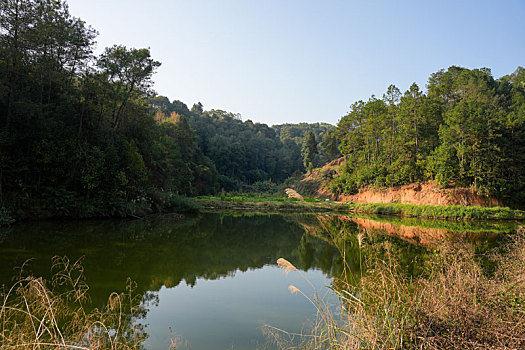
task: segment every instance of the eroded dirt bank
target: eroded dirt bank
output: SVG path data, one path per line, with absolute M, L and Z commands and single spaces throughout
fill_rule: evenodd
M 352 201 L 356 203 L 400 203 L 416 205 L 454 205 L 491 207 L 504 205 L 501 201 L 495 198 L 482 195 L 472 189 L 459 187 L 443 189 L 431 182 L 421 183 L 416 183 L 398 187 L 375 189 L 371 188 L 367 189 L 361 189 L 358 194 L 350 195 L 340 195 L 336 196 L 331 193 L 330 188 L 331 180 L 339 175 L 339 168 L 344 162 L 344 158 L 339 158 L 327 164 L 321 168 L 314 170 L 297 184 L 296 188 L 299 193 L 340 201 Z
M 358 194 L 352 195 L 342 195 L 338 196 L 337 200 L 344 201 L 352 201 L 358 203 L 400 203 L 416 205 L 445 205 L 479 206 L 488 207 L 503 206 L 503 203 L 497 199 L 481 195 L 468 188 L 459 188 L 441 189 L 432 183 L 417 183 L 398 187 L 383 189 L 371 189 L 361 190 Z

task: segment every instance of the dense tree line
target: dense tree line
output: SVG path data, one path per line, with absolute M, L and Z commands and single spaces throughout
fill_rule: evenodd
M 332 190 L 337 193 L 354 193 L 361 187 L 370 185 L 381 186 L 394 186 L 419 181 L 434 180 L 442 186 L 471 186 L 483 193 L 517 203 L 524 199 L 525 189 L 525 69 L 520 67 L 513 73 L 496 80 L 489 69 L 469 69 L 453 66 L 446 70 L 442 70 L 430 75 L 426 94 L 414 83 L 404 94 L 392 84 L 380 100 L 373 95 L 367 102 L 359 101 L 351 105 L 350 112 L 339 121 L 336 132 L 340 152 L 347 158 L 340 176 L 333 181 Z
M 187 196 L 243 189 L 245 185 L 283 181 L 295 172 L 303 170 L 300 146 L 290 140 L 282 142 L 275 130 L 264 124 L 242 121 L 239 115 L 217 110 L 205 111 L 200 103 L 194 105 L 190 111 L 184 103 L 153 95 L 151 77 L 160 63 L 151 58 L 149 49 L 135 49 L 117 45 L 107 48 L 97 58 L 92 53 L 97 32 L 72 14 L 63 0 L 7 0 L 0 3 L 0 221 L 9 221 L 11 215 L 22 217 L 121 215 L 159 210 L 168 205 L 173 195 Z
M 152 59 L 148 49 L 132 49 L 117 45 L 108 48 L 97 58 L 92 53 L 96 31 L 69 13 L 67 5 L 62 0 L 5 0 L 0 3 L 0 207 L 5 215 L 6 208 L 20 216 L 84 216 L 126 214 L 142 206 L 146 209 L 160 201 L 164 193 L 190 195 L 216 191 L 218 187 L 216 167 L 199 149 L 188 124 L 182 121 L 157 124 L 148 102 L 151 95 L 151 76 L 160 63 Z
M 219 110 L 206 111 L 201 103 L 194 104 L 191 109 L 181 101 L 175 100 L 171 102 L 165 96 L 156 96 L 150 100 L 156 114 L 156 119 L 160 122 L 185 119 L 197 137 L 199 147 L 206 156 L 210 158 L 215 165 L 219 174 L 219 187 L 224 191 L 254 190 L 267 188 L 264 184 L 269 182 L 280 183 L 299 172 L 303 172 L 311 166 L 321 166 L 339 155 L 335 126 L 324 123 L 306 123 L 274 125 L 270 128 L 267 124 L 254 123 L 250 120 L 243 121 L 241 115 Z
M 186 120 L 197 137 L 198 146 L 206 156 L 210 158 L 215 165 L 219 175 L 219 186 L 221 190 L 230 191 L 237 191 L 245 189 L 247 185 L 259 185 L 263 182 L 270 182 L 279 183 L 290 177 L 296 172 L 303 171 L 300 147 L 292 140 L 281 140 L 275 129 L 265 124 L 255 123 L 250 120 L 243 121 L 240 115 L 219 110 L 213 110 L 205 111 L 201 103 L 195 104 L 190 110 L 184 103 L 177 101 L 170 102 L 167 97 L 159 96 L 152 99 L 152 104 L 156 110 L 156 119 L 162 122 L 174 119 L 179 120 Z
M 334 125 L 326 123 L 302 123 L 294 124 L 287 123 L 272 126 L 276 131 L 281 141 L 287 144 L 288 148 L 293 149 L 298 154 L 305 154 L 301 151 L 305 143 L 305 138 L 307 135 L 312 139 L 311 133 L 313 134 L 317 149 L 312 159 L 308 159 L 305 166 L 305 157 L 302 155 L 303 165 L 307 168 L 310 161 L 314 167 L 319 167 L 338 157 L 339 153 Z M 309 140 L 305 144 L 311 144 L 314 140 Z
M 297 171 L 303 171 L 300 147 L 291 141 L 282 142 L 275 130 L 264 124 L 242 121 L 239 115 L 217 110 L 205 111 L 199 102 L 190 109 L 182 102 L 154 96 L 151 78 L 160 63 L 151 58 L 149 50 L 129 48 L 119 45 L 107 48 L 97 57 L 92 53 L 97 32 L 81 20 L 71 15 L 65 2 L 61 0 L 7 0 L 0 3 L 0 219 L 8 222 L 12 216 L 25 217 L 125 215 L 164 209 L 173 196 L 187 196 L 243 189 L 245 185 L 263 182 L 281 182 Z
M 366 185 L 392 186 L 423 180 L 435 180 L 444 186 L 455 185 L 472 186 L 485 193 L 518 200 L 523 197 L 525 178 L 525 69 L 519 68 L 512 74 L 495 80 L 488 69 L 466 69 L 455 66 L 431 75 L 426 94 L 415 84 L 403 94 L 392 85 L 381 99 L 373 97 L 367 102 L 357 101 L 336 128 L 328 124 L 286 124 L 272 126 L 242 120 L 240 115 L 218 110 L 206 111 L 200 102 L 189 109 L 184 103 L 153 94 L 151 77 L 160 63 L 151 58 L 149 49 L 135 49 L 117 45 L 107 48 L 97 57 L 92 54 L 97 32 L 81 20 L 72 16 L 63 0 L 5 0 L 0 3 L 0 221 L 8 215 L 25 216 L 84 216 L 128 214 L 139 211 L 162 210 L 174 195 L 187 196 L 245 189 L 249 186 L 280 182 L 313 166 L 317 167 L 341 155 L 348 158 L 339 177 L 333 181 L 333 192 L 351 193 Z

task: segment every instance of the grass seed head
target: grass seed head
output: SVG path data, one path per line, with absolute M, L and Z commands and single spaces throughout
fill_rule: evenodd
M 300 290 L 296 287 L 294 285 L 290 285 L 288 288 L 292 294 L 295 294 L 300 292 Z
M 286 273 L 287 273 L 293 270 L 297 270 L 297 268 L 292 264 L 290 262 L 283 258 L 279 258 L 277 261 L 278 266 L 286 271 Z

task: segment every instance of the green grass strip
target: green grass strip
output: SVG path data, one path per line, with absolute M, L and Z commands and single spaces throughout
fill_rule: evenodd
M 371 204 L 365 203 L 354 204 L 356 212 L 362 212 L 375 214 L 394 215 L 400 215 L 416 217 L 451 219 L 493 220 L 525 220 L 525 212 L 511 209 L 507 207 L 492 207 L 466 206 L 443 206 L 415 205 L 395 203 L 375 203 Z

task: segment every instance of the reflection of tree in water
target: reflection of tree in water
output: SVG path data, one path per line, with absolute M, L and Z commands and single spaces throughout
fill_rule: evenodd
M 198 215 L 185 221 L 167 219 L 126 221 L 98 221 L 78 223 L 69 222 L 61 223 L 52 222 L 18 226 L 0 246 L 0 280 L 7 284 L 12 275 L 12 268 L 23 263 L 28 258 L 37 258 L 31 267 L 36 275 L 46 276 L 49 272 L 49 259 L 55 255 L 68 255 L 72 260 L 84 255 L 86 275 L 94 305 L 102 305 L 111 291 L 122 289 L 122 284 L 128 276 L 137 282 L 140 293 L 158 290 L 161 286 L 174 287 L 183 281 L 193 287 L 199 278 L 216 279 L 233 274 L 237 271 L 260 268 L 267 264 L 274 264 L 278 257 L 284 257 L 303 269 L 320 268 L 326 273 L 331 273 L 337 250 L 321 240 L 306 234 L 296 221 L 279 215 L 246 215 L 238 216 L 219 214 Z
M 206 214 L 188 218 L 184 220 L 165 218 L 129 221 L 47 222 L 20 225 L 12 228 L 3 237 L 3 241 L 0 245 L 0 284 L 10 284 L 14 266 L 19 266 L 28 258 L 37 258 L 31 267 L 36 275 L 46 276 L 49 272 L 50 257 L 57 255 L 66 255 L 72 260 L 85 256 L 84 262 L 87 280 L 91 287 L 94 304 L 103 303 L 110 291 L 121 290 L 123 281 L 130 277 L 137 282 L 141 291 L 158 290 L 161 286 L 174 287 L 183 281 L 192 286 L 196 284 L 199 278 L 216 279 L 233 274 L 238 270 L 244 271 L 275 263 L 277 258 L 283 257 L 304 270 L 316 268 L 331 276 L 339 276 L 346 274 L 356 281 L 361 274 L 360 266 L 372 256 L 386 254 L 386 241 L 390 245 L 388 254 L 396 254 L 409 273 L 417 274 L 419 270 L 414 260 L 423 258 L 425 249 L 393 237 L 387 237 L 379 230 L 361 227 L 348 216 L 285 215 L 255 215 Z M 365 244 L 359 249 L 358 234 L 363 235 Z M 425 222 L 426 226 L 436 226 L 435 222 Z
M 30 266 L 36 276 L 49 276 L 50 257 L 57 255 L 67 255 L 72 260 L 84 256 L 84 268 L 94 307 L 105 304 L 111 291 L 122 291 L 127 276 L 138 284 L 137 294 L 142 297 L 142 313 L 147 313 L 147 308 L 158 303 L 158 291 L 162 286 L 175 287 L 183 281 L 192 287 L 201 279 L 216 279 L 234 274 L 238 270 L 243 271 L 260 268 L 267 264 L 274 264 L 277 258 L 284 257 L 302 270 L 319 269 L 328 275 L 342 278 L 355 285 L 363 274 L 367 273 L 368 259 L 386 259 L 393 254 L 400 265 L 400 270 L 411 275 L 421 274 L 424 260 L 428 257 L 428 249 L 385 234 L 379 230 L 361 227 L 352 218 L 345 216 L 284 215 L 240 215 L 206 214 L 189 218 L 183 221 L 166 218 L 133 221 L 47 222 L 12 227 L 3 237 L 0 247 L 0 284 L 10 284 L 14 266 L 19 266 L 29 258 L 37 258 Z M 490 245 L 479 243 L 480 249 Z
M 314 248 L 311 242 L 311 236 L 306 233 L 302 235 L 298 249 L 299 259 L 299 265 L 304 271 L 309 270 L 312 266 L 314 259 Z
M 429 246 L 438 248 L 445 238 L 449 240 L 459 240 L 472 246 L 479 256 L 484 257 L 484 253 L 500 245 L 508 232 L 515 232 L 517 224 L 505 222 L 452 222 L 444 220 L 437 220 L 376 216 L 371 215 L 355 217 L 340 215 L 300 216 L 295 217 L 296 222 L 309 234 L 327 242 L 338 250 L 339 254 L 328 254 L 317 259 L 317 266 L 327 273 L 352 284 L 357 285 L 361 276 L 366 273 L 367 268 L 373 260 L 387 261 L 392 260 L 398 263 L 399 271 L 410 276 L 418 276 L 424 272 L 424 266 L 431 253 Z
M 423 260 L 426 253 L 425 248 L 402 240 L 396 237 L 388 236 L 377 230 L 370 230 L 362 227 L 349 216 L 328 215 L 322 216 L 299 216 L 294 219 L 310 235 L 325 241 L 337 249 L 338 253 L 323 254 L 322 249 L 320 257 L 317 262 L 318 266 L 326 273 L 344 280 L 354 285 L 358 283 L 360 278 L 366 271 L 368 259 L 387 259 L 389 254 L 394 254 L 400 263 L 402 270 L 411 275 L 421 274 Z

